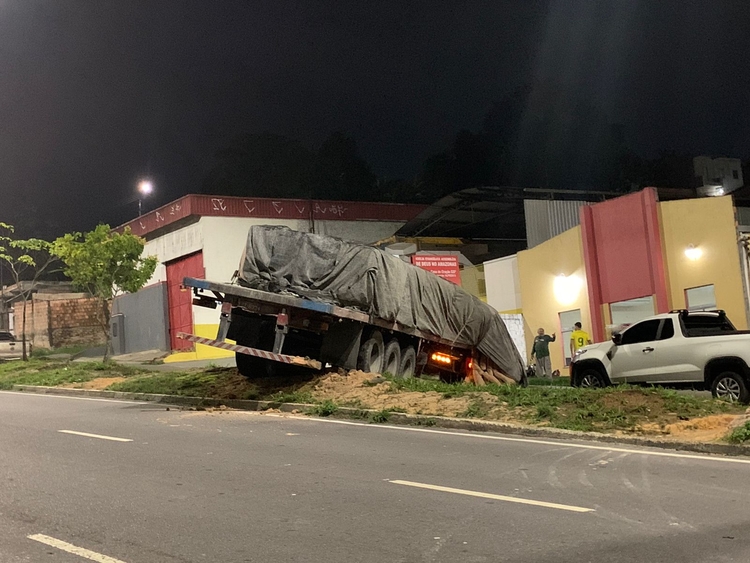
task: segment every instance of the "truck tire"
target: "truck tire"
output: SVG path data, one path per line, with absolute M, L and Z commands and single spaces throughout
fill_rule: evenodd
M 593 368 L 585 368 L 576 378 L 576 386 L 584 388 L 602 388 L 607 386 L 607 383 L 606 379 L 601 372 Z
M 370 336 L 360 347 L 358 362 L 358 368 L 362 371 L 368 373 L 382 373 L 384 362 L 384 343 L 382 335 L 379 331 L 373 331 Z
M 258 357 L 237 352 L 235 355 L 236 365 L 239 373 L 249 379 L 251 379 L 274 376 L 275 372 L 275 362 L 271 362 Z M 265 350 L 271 350 L 273 346 L 275 323 L 264 319 L 260 323 L 259 328 L 257 333 L 248 329 L 237 335 L 237 344 L 254 348 Z
M 731 371 L 724 371 L 713 380 L 711 388 L 712 394 L 714 398 L 726 400 L 730 402 L 738 402 L 744 404 L 750 403 L 750 391 L 744 378 L 738 373 Z
M 397 376 L 402 379 L 409 379 L 415 376 L 416 370 L 416 352 L 414 346 L 407 346 L 402 351 L 400 365 Z
M 401 350 L 399 342 L 395 339 L 392 339 L 385 347 L 382 373 L 386 373 L 394 377 L 398 377 L 399 376 L 401 361 Z

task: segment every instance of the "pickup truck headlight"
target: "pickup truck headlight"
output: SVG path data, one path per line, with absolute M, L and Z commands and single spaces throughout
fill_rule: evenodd
M 581 356 L 587 352 L 589 351 L 585 349 L 578 349 L 575 354 L 571 360 L 571 362 L 573 362 L 577 361 L 580 357 Z

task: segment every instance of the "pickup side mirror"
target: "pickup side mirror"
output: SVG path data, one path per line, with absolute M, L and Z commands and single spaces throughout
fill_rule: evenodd
M 617 344 L 618 346 L 622 344 L 622 334 L 620 333 L 614 333 L 612 337 L 612 340 L 616 346 Z

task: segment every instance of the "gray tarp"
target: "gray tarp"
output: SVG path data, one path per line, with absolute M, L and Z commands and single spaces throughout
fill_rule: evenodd
M 249 231 L 246 248 L 239 268 L 239 282 L 244 286 L 276 293 L 289 292 L 311 299 L 359 309 L 379 318 L 434 334 L 448 340 L 473 346 L 493 361 L 500 370 L 517 382 L 521 380 L 524 369 L 523 363 L 503 321 L 494 309 L 450 282 L 375 248 L 345 241 L 337 238 L 295 231 L 286 227 L 268 226 L 252 226 Z

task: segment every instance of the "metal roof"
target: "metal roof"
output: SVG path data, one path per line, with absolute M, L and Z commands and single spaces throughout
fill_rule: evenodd
M 478 240 L 500 240 L 526 242 L 524 210 L 524 200 L 533 199 L 599 201 L 623 194 L 585 190 L 555 190 L 538 188 L 504 187 L 491 187 L 487 186 L 466 189 L 448 195 L 431 205 L 400 229 L 396 235 L 405 237 L 428 236 L 440 237 L 447 236 Z

